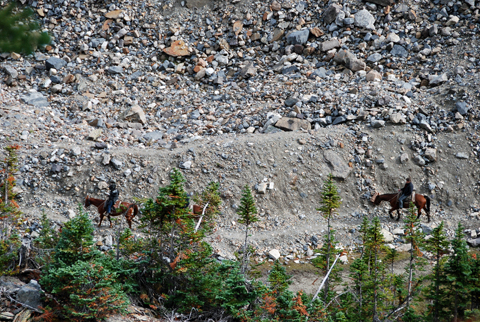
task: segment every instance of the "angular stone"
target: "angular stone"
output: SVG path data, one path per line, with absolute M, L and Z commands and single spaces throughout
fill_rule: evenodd
M 355 26 L 362 28 L 373 30 L 375 29 L 374 22 L 375 24 L 375 18 L 368 10 L 364 9 L 359 11 L 354 15 L 355 22 L 354 20 L 354 22 Z
M 395 1 L 393 0 L 364 0 L 365 2 L 369 2 L 385 7 L 389 6 L 393 6 L 395 3 Z
M 367 62 L 376 62 L 380 61 L 383 57 L 382 55 L 378 53 L 375 53 L 373 54 L 369 56 L 368 55 Z
M 310 79 L 315 79 L 317 77 L 323 78 L 327 77 L 327 72 L 324 67 L 320 67 L 320 68 L 313 71 L 308 77 Z
M 455 106 L 458 113 L 460 113 L 462 116 L 467 114 L 470 108 L 467 106 L 466 102 L 462 101 L 458 101 L 460 102 L 456 102 Z
M 398 228 L 397 228 L 393 230 L 393 234 L 396 235 L 404 235 L 404 229 Z
M 164 50 L 162 51 L 171 56 L 178 57 L 185 56 L 189 56 L 190 54 L 188 47 L 183 40 L 177 40 L 172 43 L 170 47 L 163 49 Z
M 268 252 L 269 259 L 270 258 L 274 260 L 278 260 L 280 257 L 280 253 L 277 249 L 273 249 Z
M 110 164 L 111 158 L 110 154 L 105 154 L 104 156 L 103 154 L 102 164 L 106 166 L 106 165 Z
M 372 82 L 377 81 L 381 81 L 382 79 L 382 75 L 378 72 L 374 70 L 371 70 L 366 76 L 366 80 Z
M 123 71 L 123 67 L 119 66 L 112 66 L 108 68 L 107 72 L 111 74 L 121 74 Z
M 459 159 L 468 159 L 469 157 L 468 153 L 460 152 L 459 152 L 455 154 L 455 157 Z
M 300 101 L 300 99 L 293 97 L 291 97 L 287 99 L 284 102 L 285 106 L 290 107 L 294 106 L 296 103 Z
M 424 166 L 426 163 L 424 159 L 419 155 L 418 155 L 416 156 L 415 156 L 413 160 L 416 164 L 420 166 Z
M 448 77 L 446 73 L 444 73 L 440 75 L 429 75 L 429 85 L 432 86 L 437 86 L 447 81 L 448 81 Z
M 351 58 L 347 60 L 347 62 L 345 66 L 353 72 L 355 72 L 366 69 L 366 65 L 365 62 L 360 59 L 355 58 Z
M 236 20 L 233 25 L 233 32 L 238 36 L 240 32 L 241 32 L 243 28 L 243 24 L 241 20 Z
M 403 46 L 399 45 L 395 44 L 390 52 L 393 56 L 398 57 L 407 58 L 409 54 L 408 52 Z
M 404 153 L 400 155 L 400 163 L 405 164 L 407 161 L 408 163 L 409 157 L 407 153 L 406 153 Z
M 202 68 L 196 73 L 195 78 L 197 80 L 199 80 L 205 77 L 206 73 L 206 68 Z
M 154 131 L 147 133 L 142 137 L 148 141 L 155 141 L 162 140 L 163 138 L 163 132 L 157 131 Z
M 3 68 L 6 74 L 13 78 L 13 79 L 17 79 L 18 75 L 18 73 L 15 68 L 14 68 L 11 66 L 4 66 Z
M 188 170 L 191 169 L 192 165 L 192 161 L 184 161 L 186 162 L 181 162 L 179 166 L 182 169 Z
M 267 189 L 267 183 L 265 182 L 260 182 L 262 183 L 258 184 L 257 191 L 259 194 L 265 194 Z
M 283 38 L 285 31 L 282 29 L 277 28 L 277 29 L 274 30 L 271 42 L 274 42 L 279 40 Z
M 51 57 L 45 61 L 45 65 L 47 70 L 51 70 L 49 69 L 54 68 L 57 70 L 59 70 L 62 68 L 67 64 L 65 60 L 55 57 Z
M 476 247 L 480 246 L 480 238 L 475 238 L 477 239 L 467 239 L 467 243 L 472 247 Z
M 18 301 L 32 307 L 37 308 L 41 303 L 41 293 L 42 295 L 41 289 L 36 280 L 31 280 L 29 284 L 22 286 L 17 293 L 16 297 L 17 301 Z
M 323 51 L 328 51 L 334 48 L 339 48 L 341 45 L 338 39 L 336 38 L 332 38 L 334 39 L 331 39 L 321 43 L 320 46 L 320 50 Z
M 385 126 L 385 121 L 383 120 L 379 120 L 375 119 L 371 121 L 371 124 L 373 128 L 380 128 Z
M 116 10 L 105 13 L 105 17 L 109 19 L 115 19 L 119 18 L 120 14 L 124 11 L 120 9 L 118 9 Z
M 94 141 L 96 140 L 102 135 L 103 131 L 101 128 L 98 128 L 91 131 L 87 138 L 88 140 L 92 140 Z
M 112 158 L 110 162 L 114 168 L 118 170 L 122 168 L 123 164 L 123 162 L 115 158 Z
M 324 158 L 328 165 L 333 169 L 332 174 L 335 178 L 345 180 L 350 174 L 352 170 L 352 168 L 350 168 L 348 163 L 338 154 L 332 150 L 326 150 L 324 153 Z
M 142 108 L 138 105 L 135 105 L 125 111 L 122 115 L 122 119 L 125 119 L 131 122 L 138 122 L 142 124 L 146 124 L 147 122 L 145 114 Z
M 319 37 L 324 35 L 324 32 L 317 27 L 315 27 L 310 29 L 310 33 L 314 35 L 314 36 L 318 38 Z
M 406 117 L 401 113 L 395 113 L 390 116 L 390 121 L 394 124 L 406 124 Z
M 293 131 L 301 129 L 307 130 L 311 130 L 311 125 L 309 121 L 296 118 L 283 117 L 275 124 L 275 127 L 279 128 L 286 131 Z
M 301 45 L 305 44 L 308 40 L 308 39 L 310 32 L 308 29 L 303 29 L 305 30 L 295 31 L 287 35 L 287 44 L 293 44 L 291 45 L 301 44 Z
M 252 77 L 256 75 L 257 71 L 257 70 L 254 66 L 254 65 L 253 61 L 249 61 L 246 66 L 241 69 L 240 72 L 240 76 L 245 77 Z
M 323 16 L 324 23 L 327 25 L 331 24 L 336 18 L 339 13 L 342 9 L 342 8 L 340 5 L 336 4 L 332 4 L 324 11 Z
M 20 97 L 26 104 L 28 104 L 32 105 L 36 107 L 45 107 L 49 106 L 49 104 L 46 97 L 44 96 L 39 92 L 32 92 L 28 94 Z
M 386 229 L 382 229 L 381 232 L 384 237 L 384 241 L 387 243 L 393 242 L 394 240 L 394 235 L 387 230 Z
M 436 152 L 437 154 L 437 150 L 433 148 L 427 148 L 425 151 L 424 157 L 429 161 L 431 162 L 435 162 L 437 157 Z

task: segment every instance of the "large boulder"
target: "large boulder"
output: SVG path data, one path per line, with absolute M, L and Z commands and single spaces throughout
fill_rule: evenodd
M 41 296 L 42 292 L 40 286 L 37 281 L 33 280 L 31 280 L 29 284 L 22 286 L 18 291 L 16 296 L 16 300 L 22 303 L 32 307 L 36 308 L 41 305 Z
M 332 174 L 335 178 L 345 180 L 350 174 L 352 170 L 352 168 L 350 168 L 348 164 L 340 155 L 335 152 L 331 150 L 326 150 L 324 153 L 324 158 L 325 160 L 332 169 Z

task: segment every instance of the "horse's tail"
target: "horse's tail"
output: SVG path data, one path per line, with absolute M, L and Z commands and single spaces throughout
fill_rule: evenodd
M 426 196 L 425 195 L 426 203 L 426 211 L 429 216 L 430 213 L 430 207 L 431 201 L 430 197 Z
M 132 219 L 138 215 L 139 210 L 137 205 L 136 204 L 132 204 L 128 207 L 133 209 L 133 214 Z M 127 212 L 128 214 L 128 209 Z

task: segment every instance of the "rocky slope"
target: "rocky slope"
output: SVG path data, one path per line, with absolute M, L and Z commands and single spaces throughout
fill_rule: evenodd
M 121 197 L 153 197 L 159 185 L 168 184 L 168 171 L 173 167 L 181 168 L 188 182 L 187 189 L 193 193 L 212 180 L 220 181 L 225 206 L 212 241 L 218 255 L 230 258 L 243 239 L 242 228 L 236 222 L 235 210 L 244 184 L 255 186 L 261 221 L 255 225 L 252 240 L 259 257 L 274 249 L 291 259 L 308 255 L 318 244 L 326 223 L 316 211 L 321 182 L 329 172 L 335 173 L 344 202 L 334 223 L 345 247 L 353 247 L 362 216 L 381 215 L 385 230 L 391 233 L 402 225 L 386 218 L 386 210 L 369 205 L 368 198 L 375 192 L 397 191 L 406 176 L 411 176 L 418 191 L 433 198 L 433 223 L 424 226 L 426 231 L 443 219 L 450 230 L 463 220 L 473 241 L 478 232 L 480 176 L 478 166 L 480 151 L 478 92 L 479 72 L 478 21 L 480 4 L 472 0 L 394 3 L 387 0 L 368 2 L 281 2 L 217 1 L 99 2 L 95 1 L 28 1 L 53 37 L 53 44 L 29 57 L 13 54 L 1 54 L 0 144 L 19 143 L 22 147 L 18 189 L 22 191 L 22 206 L 29 217 L 24 227 L 39 228 L 34 224 L 42 210 L 59 222 L 71 217 L 86 195 L 106 196 L 108 179 L 121 183 Z M 109 247 L 111 231 L 103 226 L 98 237 Z M 402 246 L 401 235 L 391 235 L 391 244 Z

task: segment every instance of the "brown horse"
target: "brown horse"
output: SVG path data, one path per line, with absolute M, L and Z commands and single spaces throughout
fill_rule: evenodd
M 397 221 L 400 219 L 399 204 L 398 200 L 400 196 L 400 193 L 384 194 L 380 195 L 377 191 L 372 197 L 371 200 L 375 205 L 379 205 L 383 201 L 390 202 L 391 209 L 389 211 L 390 218 L 395 218 L 391 215 L 393 211 L 397 210 Z M 424 208 L 428 218 L 428 222 L 430 222 L 430 197 L 415 193 L 415 198 L 414 203 L 418 210 L 417 218 L 419 218 L 421 214 L 421 210 Z M 404 201 L 403 208 L 409 208 L 411 203 Z
M 92 205 L 96 206 L 100 215 L 100 222 L 98 226 L 100 228 L 102 222 L 105 215 L 107 216 L 110 222 L 110 227 L 112 227 L 112 222 L 110 216 L 116 216 L 125 215 L 128 225 L 131 230 L 132 221 L 134 217 L 138 214 L 138 207 L 135 203 L 130 203 L 117 201 L 114 207 L 114 212 L 110 214 L 106 214 L 106 200 L 99 199 L 93 198 L 86 196 L 85 203 L 86 208 Z

